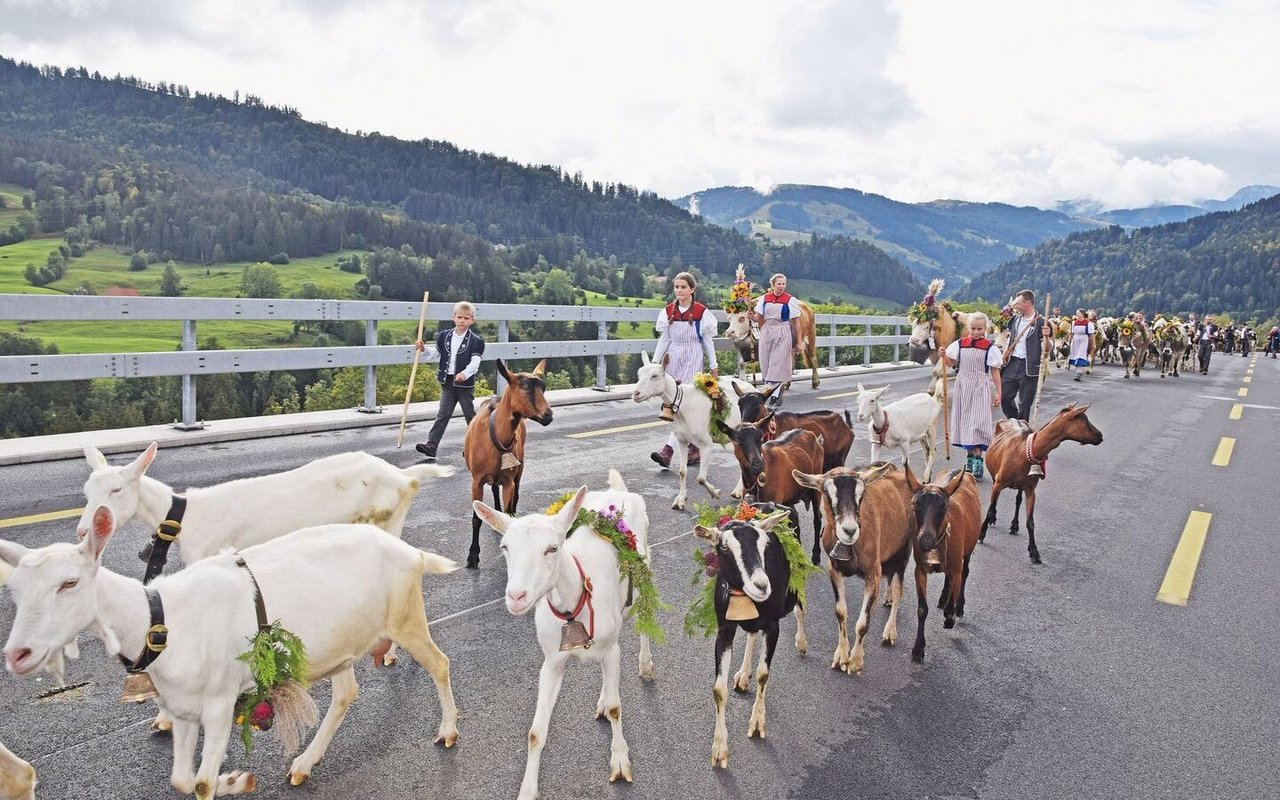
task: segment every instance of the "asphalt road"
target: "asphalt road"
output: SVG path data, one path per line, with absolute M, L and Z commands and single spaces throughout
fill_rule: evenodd
M 827 580 L 817 576 L 809 582 L 809 655 L 795 654 L 787 621 L 768 687 L 768 739 L 747 740 L 750 696 L 733 696 L 729 702 L 730 768 L 710 766 L 712 642 L 680 635 L 680 620 L 694 594 L 689 515 L 669 510 L 676 480 L 647 459 L 666 433 L 657 427 L 571 440 L 566 435 L 655 420 L 656 408 L 623 401 L 561 409 L 550 428 L 532 428 L 521 505 L 531 511 L 581 483 L 602 487 L 609 465 L 648 499 L 659 589 L 674 609 L 663 617 L 670 643 L 655 650 L 658 682 L 642 685 L 635 674 L 636 639 L 624 637 L 623 721 L 636 777 L 632 785 L 608 785 L 609 727 L 592 719 L 600 674 L 577 664 L 569 670 L 543 755 L 541 789 L 546 798 L 796 797 L 1175 798 L 1272 798 L 1280 781 L 1280 691 L 1274 678 L 1280 635 L 1273 624 L 1279 594 L 1269 569 L 1275 544 L 1274 476 L 1280 473 L 1280 361 L 1259 358 L 1245 399 L 1237 395 L 1251 359 L 1216 355 L 1210 375 L 1128 380 L 1113 366 L 1078 384 L 1058 373 L 1047 382 L 1041 420 L 1069 401 L 1084 402 L 1106 440 L 1099 448 L 1068 444 L 1054 452 L 1036 507 L 1042 566 L 1030 565 L 1024 536 L 1007 535 L 1013 496 L 1001 497 L 999 523 L 974 555 L 966 618 L 948 632 L 937 610 L 929 615 L 927 661 L 911 663 L 915 594 L 905 597 L 897 648 L 869 644 L 865 672 L 853 677 L 828 669 L 837 636 Z M 509 798 L 519 789 L 541 658 L 530 617 L 512 618 L 499 601 L 506 576 L 492 534 L 485 529 L 481 570 L 429 577 L 423 584 L 434 637 L 451 659 L 462 737 L 450 752 L 431 745 L 439 711 L 430 679 L 406 657 L 392 669 L 357 668 L 362 693 L 308 784 L 292 790 L 285 783 L 288 761 L 270 737 L 259 735 L 251 761 L 233 740 L 225 769 L 253 768 L 263 797 L 424 797 Z M 89 685 L 45 701 L 35 698 L 50 682 L 0 676 L 0 740 L 38 767 L 41 797 L 169 797 L 170 738 L 147 731 L 151 708 L 116 704 L 123 674 L 98 641 L 83 636 L 81 660 L 70 665 L 67 680 Z M 331 453 L 361 448 L 406 466 L 417 453 L 394 450 L 394 429 L 380 428 L 162 450 L 150 474 L 182 488 L 287 469 Z M 405 540 L 463 561 L 469 537 L 468 478 L 459 475 L 427 486 L 415 502 Z M 78 506 L 86 464 L 67 461 L 2 468 L 1 519 Z M 1191 510 L 1213 514 L 1186 606 L 1167 605 L 1155 598 Z M 834 379 L 787 396 L 789 410 L 851 406 L 854 379 Z M 0 529 L 0 535 L 33 546 L 72 537 L 72 520 Z M 132 522 L 107 553 L 108 567 L 139 576 L 135 552 L 147 532 Z M 736 476 L 731 452 L 712 453 L 711 477 L 727 494 Z M 888 376 L 888 401 L 925 387 L 919 372 Z M 455 421 L 441 449 L 460 465 L 461 424 Z M 1229 465 L 1210 465 L 1223 436 L 1237 439 Z M 866 462 L 870 445 L 860 427 L 849 462 Z M 0 630 L 7 636 L 14 608 L 6 593 L 0 603 Z M 887 611 L 878 608 L 871 630 L 877 634 Z M 1245 404 L 1239 421 L 1228 418 L 1235 403 Z M 323 709 L 329 687 L 314 692 Z

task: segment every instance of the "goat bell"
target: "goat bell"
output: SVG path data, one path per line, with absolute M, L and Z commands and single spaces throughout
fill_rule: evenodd
M 158 692 L 147 672 L 131 672 L 127 674 L 122 693 L 119 699 L 119 703 L 140 703 L 158 696 Z
M 511 452 L 506 452 L 502 454 L 500 464 L 500 470 L 503 471 L 512 470 L 521 465 L 521 461 Z
M 829 554 L 831 559 L 839 561 L 848 561 L 853 559 L 854 555 L 853 546 L 838 539 Z
M 744 593 L 731 590 L 725 616 L 727 621 L 744 621 L 759 618 L 759 612 L 754 602 Z
M 563 652 L 579 648 L 589 649 L 593 643 L 584 626 L 581 622 L 572 618 L 563 625 L 559 650 Z
M 930 572 L 936 572 L 941 571 L 943 564 L 940 552 L 937 548 L 924 551 L 923 558 L 924 564 Z

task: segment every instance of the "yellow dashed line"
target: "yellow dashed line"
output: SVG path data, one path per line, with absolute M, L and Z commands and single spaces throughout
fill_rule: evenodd
M 83 512 L 83 508 L 77 508 L 6 519 L 0 519 L 0 528 L 14 527 L 48 521 L 79 517 Z
M 1236 402 L 1233 406 L 1229 414 L 1229 420 L 1240 420 L 1244 409 L 1244 405 Z
M 1247 384 L 1252 382 L 1251 381 L 1251 377 L 1247 376 L 1242 379 L 1242 382 Z
M 1191 587 L 1200 558 L 1212 515 L 1201 511 L 1191 511 L 1178 544 L 1157 595 L 1158 601 L 1172 605 L 1183 606 L 1187 604 Z
M 1232 456 L 1236 439 L 1232 437 L 1222 437 L 1212 460 L 1212 465 L 1224 467 L 1228 465 Z
M 1240 388 L 1238 391 L 1238 397 L 1247 397 L 1248 393 L 1248 388 Z
M 577 433 L 566 435 L 566 438 L 582 439 L 629 431 L 658 427 L 672 424 L 664 421 L 655 421 L 630 425 Z
M 859 395 L 857 390 L 852 391 L 818 396 L 818 399 L 835 399 Z

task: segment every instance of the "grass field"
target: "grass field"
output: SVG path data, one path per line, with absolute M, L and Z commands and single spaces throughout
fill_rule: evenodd
M 0 208 L 0 228 L 6 229 L 21 215 L 28 212 L 22 206 L 22 196 L 27 190 L 22 187 L 11 184 L 0 183 L 0 195 L 4 200 L 4 208 Z

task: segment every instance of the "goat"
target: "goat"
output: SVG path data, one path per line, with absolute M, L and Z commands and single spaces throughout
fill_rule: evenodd
M 535 624 L 544 659 L 539 675 L 537 708 L 528 736 L 528 757 L 519 797 L 526 800 L 537 798 L 541 752 L 546 743 L 550 716 L 559 694 L 570 655 L 601 665 L 603 680 L 595 718 L 608 718 L 612 727 L 610 781 L 632 780 L 629 750 L 621 729 L 620 670 L 621 649 L 619 643 L 628 583 L 620 574 L 617 550 L 588 527 L 571 536 L 574 521 L 581 507 L 602 512 L 613 504 L 634 534 L 637 552 L 649 560 L 648 520 L 644 497 L 628 491 L 616 469 L 609 470 L 609 490 L 590 492 L 583 485 L 554 515 L 532 514 L 517 518 L 501 512 L 480 501 L 473 501 L 474 512 L 502 536 L 500 548 L 507 562 L 506 607 L 513 615 L 522 615 L 535 608 Z M 586 605 L 590 646 L 561 651 L 564 614 L 555 609 L 572 609 L 568 618 L 574 619 Z M 647 636 L 640 636 L 639 677 L 650 681 L 655 674 Z
M 38 783 L 35 770 L 33 766 L 15 755 L 0 742 L 0 800 L 35 800 L 35 788 Z
M 421 583 L 422 574 L 454 571 L 454 562 L 417 549 L 371 525 L 328 525 L 305 529 L 243 550 L 210 557 L 147 586 L 100 566 L 103 552 L 116 527 L 112 511 L 103 505 L 94 511 L 90 530 L 78 544 L 56 543 L 34 551 L 0 539 L 0 559 L 15 567 L 9 583 L 17 614 L 4 650 L 7 670 L 20 677 L 31 675 L 86 628 L 101 638 L 109 654 L 130 657 L 151 648 L 157 619 L 149 608 L 153 597 L 163 604 L 167 639 L 159 656 L 145 668 L 159 693 L 158 704 L 173 721 L 174 760 L 170 783 L 177 791 L 202 798 L 253 791 L 257 778 L 247 771 L 220 775 L 239 694 L 255 686 L 249 665 L 236 659 L 257 629 L 255 594 L 260 593 L 268 619 L 277 620 L 305 643 L 311 681 L 333 677 L 333 698 L 314 740 L 291 763 L 289 778 L 294 786 L 307 780 L 358 693 L 352 664 L 385 637 L 398 642 L 432 675 L 443 714 L 435 741 L 448 747 L 455 744 L 457 712 L 452 694 L 448 659 L 431 639 L 426 620 Z M 195 740 L 203 727 L 204 741 L 199 772 L 194 771 Z
M 789 430 L 799 428 L 807 430 L 822 438 L 824 454 L 823 471 L 844 465 L 855 437 L 852 427 L 852 419 L 847 411 L 842 414 L 832 411 L 789 412 L 778 410 L 773 412 L 770 436 L 775 437 Z M 737 403 L 743 423 L 757 423 L 769 413 L 766 401 L 775 387 L 771 387 L 763 392 L 744 391 L 736 381 L 732 386 L 739 399 Z
M 651 362 L 647 353 L 642 351 L 642 365 L 638 371 L 636 384 L 632 394 L 633 401 L 638 403 L 658 396 L 664 405 L 675 405 L 674 432 L 677 444 L 670 468 L 679 476 L 679 491 L 672 505 L 672 509 L 683 510 L 687 499 L 687 453 L 689 443 L 707 454 L 713 443 L 711 429 L 712 400 L 700 390 L 685 391 L 679 382 L 665 372 L 670 355 L 665 355 L 661 363 Z M 736 428 L 741 420 L 737 405 L 729 402 L 726 392 L 733 379 L 724 376 L 719 382 L 721 394 L 725 396 L 724 402 L 728 403 L 728 411 L 725 421 L 731 428 Z M 706 476 L 709 459 L 704 457 L 699 463 L 697 482 L 703 486 L 713 498 L 719 498 L 721 491 L 710 483 Z
M 972 475 L 962 470 L 944 476 L 940 485 L 920 483 L 908 466 L 905 471 L 907 486 L 913 494 L 911 503 L 918 533 L 913 542 L 918 623 L 916 640 L 912 652 L 912 661 L 923 662 L 925 650 L 924 624 L 928 614 L 927 590 L 929 572 L 943 571 L 946 576 L 938 606 L 944 611 L 944 629 L 954 628 L 956 617 L 964 617 L 965 593 L 971 556 L 976 547 L 981 515 L 980 500 L 976 480 Z M 929 558 L 930 553 L 936 553 L 936 562 Z
M 800 538 L 799 519 L 793 508 L 799 501 L 812 508 L 814 533 L 811 559 L 815 565 L 820 562 L 819 538 L 821 529 L 820 502 L 813 490 L 798 484 L 790 477 L 793 469 L 809 472 L 823 472 L 824 439 L 805 429 L 792 429 L 773 439 L 767 438 L 773 414 L 757 423 L 743 423 L 734 429 L 721 423 L 721 430 L 731 438 L 747 492 L 759 501 L 790 507 L 793 511 L 793 526 L 796 536 Z
M 473 502 L 482 498 L 485 485 L 490 485 L 495 506 L 504 507 L 507 513 L 514 513 L 518 503 L 520 483 L 524 467 L 524 450 L 526 434 L 525 417 L 545 427 L 553 421 L 553 412 L 545 396 L 544 376 L 547 359 L 541 359 L 531 373 L 511 373 L 500 358 L 496 363 L 497 371 L 509 384 L 500 399 L 487 401 L 478 409 L 468 426 L 464 438 L 464 460 L 471 476 L 471 497 Z M 472 538 L 466 566 L 470 569 L 478 568 L 480 548 L 479 535 L 481 524 L 479 517 L 472 514 Z
M 829 553 L 828 573 L 836 599 L 835 610 L 838 626 L 838 642 L 831 667 L 851 674 L 860 673 L 864 663 L 864 640 L 882 576 L 889 576 L 890 615 L 883 631 L 883 645 L 893 646 L 897 639 L 897 615 L 902 593 L 902 579 L 911 551 L 912 522 L 909 515 L 911 494 L 902 473 L 891 465 L 883 463 L 864 470 L 837 468 L 820 475 L 792 472 L 796 481 L 817 491 L 822 499 L 823 524 L 822 547 Z M 851 651 L 848 637 L 845 577 L 860 574 L 865 580 L 864 596 L 855 629 L 855 640 Z
M 694 534 L 715 547 L 718 565 L 714 597 L 718 628 L 715 646 L 715 664 L 716 676 L 713 688 L 716 716 L 712 747 L 712 764 L 716 767 L 727 768 L 730 755 L 725 712 L 728 694 L 728 675 L 732 662 L 732 646 L 738 627 L 749 633 L 748 646 L 756 633 L 764 632 L 765 643 L 755 675 L 757 691 L 748 727 L 748 737 L 757 736 L 764 739 L 766 732 L 765 689 L 780 630 L 780 620 L 798 607 L 799 597 L 789 589 L 790 567 L 783 548 L 772 529 L 788 515 L 783 510 L 748 522 L 733 520 L 722 529 L 697 525 Z M 745 596 L 753 603 L 757 616 L 751 619 L 729 619 L 730 595 Z
M 290 471 L 231 481 L 205 488 L 188 488 L 181 496 L 169 486 L 145 474 L 156 456 L 157 446 L 154 441 L 134 461 L 122 466 L 110 466 L 99 449 L 87 445 L 83 452 L 92 472 L 83 486 L 87 504 L 76 528 L 83 539 L 97 507 L 109 507 L 118 527 L 137 517 L 157 534 L 140 555 L 146 562 L 153 546 L 169 547 L 161 537 L 160 527 L 174 512 L 176 502 L 185 501 L 184 511 L 176 513 L 180 532 L 173 533 L 186 566 L 227 549 L 240 550 L 309 526 L 333 523 L 372 523 L 399 539 L 411 504 L 425 479 L 452 476 L 454 468 L 429 464 L 398 468 L 382 459 L 364 452 L 343 453 L 321 458 Z M 397 660 L 394 646 L 377 648 L 380 663 L 388 667 Z M 151 723 L 154 730 L 169 730 L 169 722 L 162 713 Z
M 882 408 L 879 401 L 890 386 L 869 390 L 857 383 L 858 405 L 857 418 L 859 422 L 867 422 L 871 445 L 871 462 L 879 461 L 882 448 L 897 448 L 901 451 L 904 468 L 908 463 L 911 444 L 919 441 L 926 456 L 925 481 L 932 477 L 935 458 L 935 425 L 941 409 L 933 397 L 926 393 L 914 393 Z

